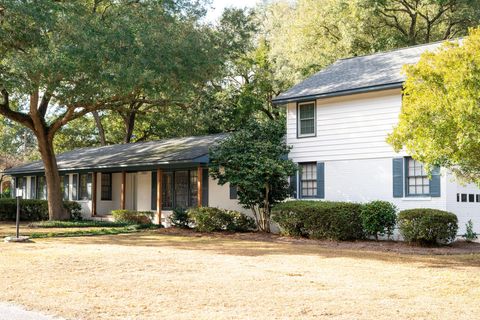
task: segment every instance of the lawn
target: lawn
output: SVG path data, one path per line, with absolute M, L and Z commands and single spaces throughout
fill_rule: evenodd
M 368 246 L 352 244 L 302 241 L 293 241 L 276 237 L 263 239 L 252 236 L 200 236 L 196 234 L 174 235 L 164 229 L 123 235 L 88 237 L 36 239 L 34 243 L 20 244 L 0 243 L 0 301 L 9 302 L 70 319 L 393 319 L 475 319 L 480 313 L 480 254 L 448 255 L 426 255 L 371 251 Z

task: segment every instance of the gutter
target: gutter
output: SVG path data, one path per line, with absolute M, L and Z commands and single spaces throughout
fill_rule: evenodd
M 301 96 L 297 96 L 286 98 L 276 98 L 272 99 L 272 103 L 275 105 L 285 104 L 291 102 L 298 102 L 307 101 L 325 98 L 351 95 L 355 94 L 371 92 L 391 89 L 402 88 L 403 84 L 403 81 L 401 82 L 390 83 L 388 84 L 371 86 L 352 89 L 336 91 L 318 94 L 309 95 Z

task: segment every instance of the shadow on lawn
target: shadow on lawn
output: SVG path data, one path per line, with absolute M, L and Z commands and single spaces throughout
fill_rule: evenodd
M 452 268 L 469 266 L 474 267 L 480 267 L 480 243 L 461 244 L 461 249 L 457 246 L 424 248 L 412 246 L 401 242 L 385 241 L 378 242 L 372 241 L 345 242 L 321 241 L 288 238 L 272 235 L 257 237 L 255 233 L 251 234 L 204 234 L 180 232 L 178 235 L 173 232 L 163 230 L 111 236 L 102 236 L 69 238 L 67 243 L 78 244 L 87 244 L 158 247 L 168 247 L 183 250 L 196 250 L 209 251 L 218 254 L 242 256 L 285 255 L 312 255 L 327 259 L 333 259 L 344 258 L 381 261 L 395 264 L 412 263 L 418 263 L 419 267 Z

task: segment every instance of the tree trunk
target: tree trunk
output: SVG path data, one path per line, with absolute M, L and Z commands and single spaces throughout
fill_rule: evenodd
M 100 116 L 99 115 L 97 111 L 93 111 L 92 114 L 93 116 L 98 130 L 100 143 L 103 147 L 104 146 L 106 145 L 106 141 L 104 128 L 101 122 Z
M 68 212 L 64 209 L 61 188 L 60 178 L 53 146 L 53 138 L 49 137 L 46 133 L 41 133 L 37 132 L 36 135 L 41 156 L 45 169 L 45 174 L 47 186 L 47 196 L 49 215 L 49 220 L 66 220 L 70 219 Z
M 134 126 L 135 126 L 136 111 L 135 110 L 131 110 L 124 118 L 125 123 L 125 127 L 126 131 L 125 132 L 124 143 L 130 143 L 133 135 Z

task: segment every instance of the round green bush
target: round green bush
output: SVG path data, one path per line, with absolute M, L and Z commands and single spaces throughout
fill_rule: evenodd
M 253 219 L 239 212 L 211 207 L 201 207 L 197 208 L 192 208 L 187 211 L 188 218 L 193 224 L 196 230 L 202 232 L 226 231 L 243 232 L 254 230 L 256 226 Z
M 122 210 L 112 210 L 111 213 L 113 217 L 116 222 L 122 222 L 127 223 L 144 225 L 153 223 L 152 222 L 153 212 L 149 211 Z
M 351 240 L 362 239 L 364 236 L 361 217 L 360 218 L 361 204 L 356 203 L 344 202 L 316 201 L 300 201 L 289 201 L 278 204 L 273 208 L 273 221 L 277 222 L 283 234 L 294 236 L 304 236 L 316 239 L 347 240 Z
M 396 223 L 396 213 L 397 209 L 392 203 L 385 201 L 371 201 L 371 202 L 364 204 L 361 209 L 361 215 L 362 223 L 365 234 L 369 236 L 374 236 L 378 241 L 378 236 L 386 235 L 390 237 L 393 233 Z
M 446 244 L 455 240 L 458 228 L 458 220 L 456 215 L 452 213 L 435 209 L 411 209 L 402 211 L 399 213 L 398 220 L 400 232 L 403 237 L 406 241 L 419 243 L 422 244 Z

